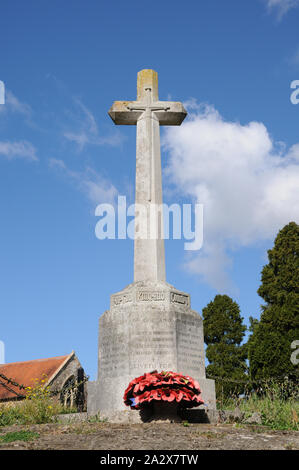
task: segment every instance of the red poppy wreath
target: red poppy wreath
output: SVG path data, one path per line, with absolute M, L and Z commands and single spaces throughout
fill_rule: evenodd
M 125 391 L 124 398 L 124 403 L 132 409 L 138 410 L 143 404 L 155 401 L 175 402 L 180 404 L 180 406 L 187 408 L 198 406 L 204 403 L 201 397 L 201 393 L 199 383 L 191 377 L 169 371 L 167 372 L 163 371 L 160 373 L 153 371 L 153 372 L 145 374 L 131 381 Z

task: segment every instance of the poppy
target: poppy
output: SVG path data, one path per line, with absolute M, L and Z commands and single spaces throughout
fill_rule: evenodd
M 139 409 L 145 403 L 149 403 L 153 401 L 163 401 L 180 403 L 183 407 L 194 407 L 203 404 L 199 383 L 191 377 L 180 374 L 170 371 L 163 371 L 160 373 L 153 371 L 136 378 L 131 381 L 125 391 L 124 398 L 124 403 L 132 409 Z

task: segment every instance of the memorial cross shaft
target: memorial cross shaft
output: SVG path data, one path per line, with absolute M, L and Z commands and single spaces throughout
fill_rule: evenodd
M 157 222 L 157 208 L 162 208 L 162 184 L 160 146 L 160 125 L 180 125 L 187 114 L 181 102 L 159 101 L 158 94 L 158 73 L 148 68 L 139 72 L 137 76 L 137 101 L 115 101 L 109 111 L 110 116 L 116 125 L 137 125 L 136 154 L 135 228 L 134 251 L 134 282 L 150 280 L 155 281 L 165 281 L 165 257 L 163 233 L 163 219 L 162 212 L 160 212 L 160 228 L 152 238 L 152 225 Z

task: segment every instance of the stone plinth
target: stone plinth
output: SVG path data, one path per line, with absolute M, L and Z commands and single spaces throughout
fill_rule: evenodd
M 130 285 L 122 291 L 112 295 L 110 309 L 101 316 L 99 322 L 99 341 L 98 380 L 88 384 L 88 413 L 93 414 L 101 412 L 128 410 L 123 401 L 124 392 L 130 381 L 146 372 L 167 370 L 189 375 L 199 382 L 205 404 L 211 409 L 215 408 L 215 394 L 214 381 L 205 378 L 205 363 L 203 329 L 202 320 L 199 314 L 190 308 L 190 296 L 161 281 L 140 281 Z

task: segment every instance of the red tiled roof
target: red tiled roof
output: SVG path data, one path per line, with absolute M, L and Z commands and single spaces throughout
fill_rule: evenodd
M 10 363 L 0 365 L 0 373 L 15 382 L 26 387 L 32 387 L 36 379 L 40 380 L 44 379 L 48 380 L 55 374 L 70 355 L 51 358 L 32 360 L 31 361 Z M 9 383 L 0 376 L 0 401 L 15 398 L 18 396 L 9 389 L 16 391 L 18 394 L 25 395 L 26 391 L 15 386 Z M 3 383 L 10 388 L 8 389 L 1 384 Z

